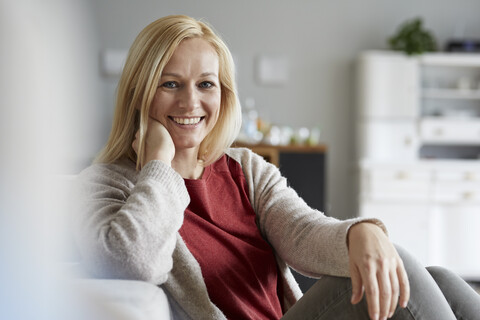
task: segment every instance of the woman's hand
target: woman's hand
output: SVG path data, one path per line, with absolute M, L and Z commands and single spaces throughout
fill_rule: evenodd
M 350 271 L 352 283 L 352 297 L 351 302 L 355 304 L 361 301 L 364 291 L 365 291 L 370 318 L 376 320 L 390 318 L 393 314 L 399 301 L 401 307 L 406 307 L 410 294 L 410 289 L 407 275 L 402 261 L 393 245 L 387 237 L 382 229 L 373 223 L 364 222 L 351 227 L 348 234 L 348 239 L 350 266 Z
M 169 133 L 165 127 L 158 121 L 154 119 L 149 118 L 148 126 L 145 139 L 145 152 L 143 160 L 140 167 L 142 167 L 147 163 L 152 160 L 160 160 L 171 166 L 171 163 L 175 155 L 175 146 L 171 137 Z M 134 150 L 138 156 L 139 132 L 137 131 L 135 138 L 132 144 Z

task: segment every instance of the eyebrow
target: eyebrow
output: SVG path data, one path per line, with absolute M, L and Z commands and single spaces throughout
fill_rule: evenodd
M 171 72 L 166 72 L 168 73 L 162 73 L 161 77 L 162 76 L 170 76 L 179 78 L 182 76 L 179 74 Z M 217 73 L 213 72 L 205 72 L 200 75 L 202 77 L 209 76 L 213 76 L 218 77 Z

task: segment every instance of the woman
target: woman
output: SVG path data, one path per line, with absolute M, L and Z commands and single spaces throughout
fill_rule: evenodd
M 117 103 L 111 135 L 95 164 L 81 174 L 85 195 L 78 237 L 81 251 L 88 269 L 97 276 L 143 280 L 159 285 L 167 292 L 177 318 L 210 319 L 303 319 L 310 315 L 316 319 L 383 319 L 394 315 L 406 320 L 410 314 L 424 314 L 422 304 L 433 305 L 445 315 L 434 319 L 454 319 L 453 314 L 447 302 L 427 272 L 413 262 L 405 264 L 415 282 L 409 283 L 404 262 L 388 239 L 383 224 L 375 219 L 336 220 L 308 207 L 287 184 L 276 168 L 248 150 L 229 148 L 239 131 L 241 114 L 236 92 L 232 56 L 222 40 L 204 23 L 185 16 L 168 16 L 152 23 L 141 32 L 131 47 L 119 85 Z M 306 275 L 323 278 L 301 299 L 301 293 L 287 265 Z M 413 290 L 421 287 L 425 299 L 412 290 L 410 303 L 410 284 Z

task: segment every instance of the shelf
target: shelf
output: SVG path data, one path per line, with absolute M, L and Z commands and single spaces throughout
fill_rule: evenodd
M 420 122 L 426 122 L 447 125 L 454 124 L 458 125 L 459 123 L 460 125 L 467 124 L 467 125 L 474 124 L 480 127 L 480 118 L 471 116 L 467 117 L 463 117 L 457 116 L 459 117 L 451 116 L 425 116 L 420 119 Z
M 480 67 L 480 54 L 468 53 L 432 53 L 428 54 L 420 55 L 419 60 L 420 64 L 424 65 L 441 66 L 464 67 Z
M 470 90 L 452 89 L 430 88 L 422 89 L 422 97 L 430 99 L 461 99 L 476 100 L 480 100 L 480 90 Z

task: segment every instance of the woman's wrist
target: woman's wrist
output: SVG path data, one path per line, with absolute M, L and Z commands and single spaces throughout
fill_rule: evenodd
M 171 167 L 171 160 L 167 157 L 159 155 L 156 156 L 150 157 L 149 157 L 145 159 L 145 164 L 149 163 L 151 161 L 157 160 L 162 162 L 167 165 Z
M 356 238 L 357 237 L 369 232 L 380 232 L 385 235 L 384 231 L 380 226 L 373 222 L 368 220 L 366 221 L 362 221 L 358 223 L 357 223 L 350 227 L 347 233 L 347 248 L 350 248 L 350 242 Z

